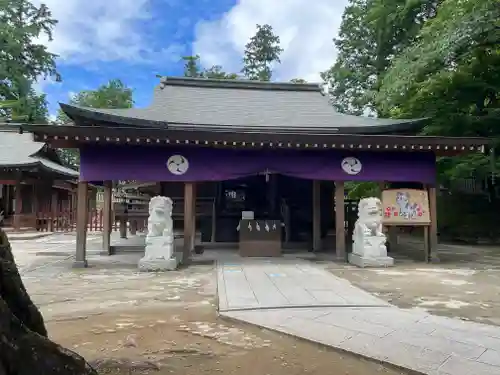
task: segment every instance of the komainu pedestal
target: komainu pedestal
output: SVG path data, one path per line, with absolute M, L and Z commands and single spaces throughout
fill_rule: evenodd
M 156 196 L 151 199 L 149 206 L 148 231 L 146 238 L 145 256 L 139 260 L 139 269 L 142 271 L 160 271 L 175 270 L 178 265 L 174 250 L 174 236 L 172 214 L 173 204 L 171 198 L 160 196 Z
M 358 218 L 355 225 L 353 236 L 353 249 L 351 254 L 349 254 L 349 262 L 360 267 L 386 267 L 394 265 L 394 259 L 387 256 L 386 237 L 382 229 L 382 205 L 380 199 L 372 197 L 360 200 L 358 207 Z

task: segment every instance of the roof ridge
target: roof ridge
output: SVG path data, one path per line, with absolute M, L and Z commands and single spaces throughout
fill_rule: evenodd
M 323 93 L 322 87 L 320 83 L 302 83 L 280 82 L 260 81 L 240 79 L 235 80 L 225 79 L 195 78 L 189 77 L 163 76 L 160 79 L 160 88 L 163 89 L 167 86 L 180 86 L 203 87 L 233 89 L 245 89 L 279 91 L 277 90 L 301 92 L 300 91 Z

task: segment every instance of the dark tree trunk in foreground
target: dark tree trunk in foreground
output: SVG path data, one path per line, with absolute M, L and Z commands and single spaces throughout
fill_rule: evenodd
M 96 371 L 79 355 L 49 340 L 47 334 L 42 315 L 31 300 L 24 286 L 13 257 L 10 244 L 4 231 L 0 227 L 0 375 L 97 375 Z

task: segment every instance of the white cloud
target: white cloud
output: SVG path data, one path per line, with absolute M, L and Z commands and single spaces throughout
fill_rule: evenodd
M 84 63 L 94 61 L 111 61 L 157 62 L 162 59 L 172 59 L 174 54 L 178 57 L 178 53 L 181 47 L 176 45 L 168 46 L 160 50 L 153 50 L 150 41 L 141 31 L 141 23 L 150 22 L 153 18 L 149 8 L 151 0 L 114 0 L 110 1 L 96 0 L 33 0 L 34 4 L 46 3 L 58 23 L 54 31 L 54 40 L 50 43 L 46 37 L 41 37 L 39 41 L 48 46 L 50 51 L 59 55 L 61 59 L 67 62 Z M 169 6 L 167 2 L 162 6 Z
M 337 35 L 343 11 L 348 0 L 240 0 L 233 8 L 216 21 L 204 21 L 197 24 L 196 39 L 193 45 L 194 52 L 200 55 L 205 66 L 210 66 L 216 64 L 222 65 L 228 71 L 239 71 L 241 67 L 241 60 L 244 47 L 250 37 L 254 35 L 256 24 L 270 24 L 281 40 L 281 46 L 285 49 L 281 57 L 282 64 L 275 68 L 275 79 L 280 80 L 288 80 L 292 78 L 302 78 L 310 82 L 320 82 L 319 72 L 326 70 L 334 63 L 336 52 L 332 39 Z

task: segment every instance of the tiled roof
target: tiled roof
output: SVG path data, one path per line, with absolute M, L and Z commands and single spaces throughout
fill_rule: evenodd
M 78 171 L 68 168 L 49 159 L 44 156 L 42 150 L 45 144 L 41 142 L 35 142 L 31 133 L 20 134 L 12 131 L 6 131 L 2 130 L 0 133 L 0 168 L 11 168 L 38 167 L 69 177 L 77 178 L 79 175 Z
M 66 105 L 62 105 L 63 110 L 77 122 L 78 117 L 101 121 L 132 124 L 136 126 L 146 126 L 179 128 L 186 127 L 197 129 L 204 128 L 224 128 L 229 131 L 271 129 L 287 129 L 291 131 L 307 131 L 345 133 L 351 132 L 358 133 L 365 132 L 369 133 L 390 132 L 412 129 L 420 123 L 422 119 L 405 120 L 385 119 L 347 115 L 336 112 L 318 85 L 307 84 L 275 83 L 237 80 L 232 81 L 169 77 L 163 77 L 159 86 L 155 86 L 152 104 L 146 108 L 120 109 L 93 109 Z

